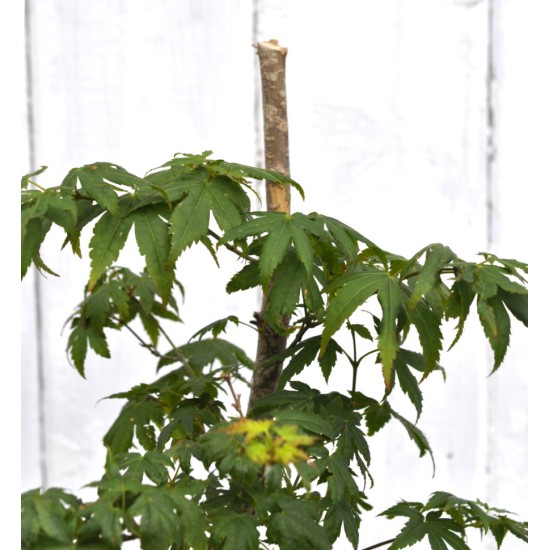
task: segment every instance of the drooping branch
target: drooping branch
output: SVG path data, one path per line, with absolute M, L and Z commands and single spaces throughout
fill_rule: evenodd
M 287 49 L 280 46 L 276 40 L 256 44 L 259 57 L 262 87 L 265 155 L 265 168 L 277 171 L 285 175 L 290 176 L 289 162 L 288 129 L 285 72 L 285 62 Z M 256 361 L 252 379 L 251 390 L 248 407 L 248 415 L 258 399 L 275 391 L 279 380 L 282 368 L 282 361 L 276 362 L 266 367 L 258 368 L 263 362 L 286 349 L 287 336 L 276 331 L 266 322 L 265 317 L 268 303 L 270 284 L 264 293 L 261 311 L 256 316 L 258 327 L 258 340 Z M 290 186 L 266 181 L 266 207 L 269 212 L 281 212 L 290 213 Z M 282 319 L 282 326 L 288 328 L 288 319 Z

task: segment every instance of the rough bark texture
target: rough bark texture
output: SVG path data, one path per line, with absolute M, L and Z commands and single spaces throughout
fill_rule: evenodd
M 285 61 L 287 49 L 279 46 L 276 40 L 257 44 L 261 74 L 264 122 L 265 168 L 275 170 L 288 176 L 290 175 L 289 164 L 288 131 L 285 74 Z M 259 331 L 258 338 L 257 353 L 248 407 L 248 415 L 258 399 L 275 391 L 281 374 L 282 362 L 276 362 L 268 366 L 259 367 L 262 363 L 286 349 L 287 337 L 275 331 L 265 320 L 269 292 L 269 288 L 264 294 L 261 311 L 256 316 Z M 266 207 L 269 212 L 290 212 L 290 191 L 289 186 L 266 181 Z M 288 319 L 283 319 L 283 326 L 288 327 Z

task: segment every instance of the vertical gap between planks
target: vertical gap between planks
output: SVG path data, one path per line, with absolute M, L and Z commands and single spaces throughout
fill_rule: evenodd
M 495 125 L 495 86 L 496 82 L 495 61 L 495 30 L 494 26 L 495 12 L 494 0 L 487 0 L 487 39 L 486 62 L 487 66 L 486 87 L 486 203 L 486 232 L 487 230 L 486 242 L 487 250 L 490 251 L 494 243 L 494 171 L 496 156 Z
M 487 22 L 486 31 L 487 35 L 486 64 L 486 155 L 485 161 L 486 165 L 485 179 L 486 193 L 486 250 L 490 253 L 494 242 L 494 230 L 495 170 L 496 149 L 495 132 L 495 86 L 496 82 L 495 63 L 495 9 L 494 0 L 487 0 Z M 486 431 L 485 484 L 486 498 L 491 502 L 494 488 L 493 479 L 493 445 L 492 432 L 493 422 L 492 391 L 487 377 L 485 377 L 486 417 Z M 491 366 L 491 352 L 486 350 L 487 365 Z
M 43 488 L 47 487 L 48 483 L 47 455 L 46 451 L 45 408 L 45 385 L 43 335 L 42 294 L 41 282 L 38 271 L 33 269 L 33 289 L 35 301 L 36 345 L 36 369 L 38 392 L 38 424 L 40 481 Z M 31 0 L 25 0 L 24 11 L 25 45 L 26 98 L 27 116 L 27 128 L 29 159 L 28 157 L 30 171 L 36 169 L 36 151 L 34 97 L 32 50 Z
M 262 95 L 258 56 L 257 55 L 256 46 L 260 39 L 259 35 L 260 17 L 260 0 L 253 0 L 252 5 L 252 47 L 254 48 L 253 67 L 254 105 L 253 103 L 254 117 L 255 148 L 254 155 L 254 164 L 259 167 L 264 167 L 263 126 Z M 255 187 L 257 195 L 256 199 L 257 211 L 262 209 L 260 197 L 262 196 L 262 181 L 257 181 Z M 261 286 L 257 291 L 257 307 L 261 308 L 263 293 Z

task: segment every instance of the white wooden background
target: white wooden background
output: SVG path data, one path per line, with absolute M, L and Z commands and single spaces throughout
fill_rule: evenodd
M 96 161 L 113 161 L 138 174 L 167 161 L 174 153 L 213 150 L 215 157 L 254 165 L 262 160 L 257 57 L 251 44 L 276 37 L 289 51 L 287 61 L 291 173 L 306 189 L 306 204 L 294 196 L 293 209 L 326 213 L 344 220 L 386 249 L 409 255 L 432 241 L 443 242 L 467 259 L 484 250 L 524 260 L 528 206 L 519 176 L 523 171 L 516 152 L 523 139 L 513 130 L 519 116 L 518 93 L 523 64 L 521 40 L 522 1 L 516 0 L 223 0 L 29 0 L 26 26 L 28 77 L 20 70 L 16 84 L 27 91 L 30 109 L 18 103 L 22 128 L 29 114 L 27 154 L 21 158 L 20 174 L 44 164 L 50 166 L 41 181 L 55 186 L 70 168 Z M 446 490 L 527 515 L 527 343 L 525 327 L 514 323 L 511 349 L 500 372 L 488 379 L 491 355 L 472 314 L 464 339 L 443 361 L 449 375 L 446 385 L 436 376 L 425 384 L 425 412 L 420 422 L 434 449 L 438 471 L 432 480 L 430 460 L 420 458 L 402 428 L 393 425 L 374 438 L 372 473 L 376 481 L 370 501 L 379 511 L 400 499 L 426 499 L 432 490 Z M 67 363 L 62 325 L 80 299 L 88 265 L 59 250 L 61 239 L 51 236 L 43 258 L 62 278 L 44 278 L 33 272 L 22 282 L 22 490 L 42 485 L 77 489 L 100 476 L 104 455 L 100 440 L 123 403 L 100 398 L 154 378 L 154 361 L 117 334 L 112 338 L 112 360 L 90 359 L 84 381 Z M 214 318 L 234 313 L 247 320 L 258 305 L 255 292 L 226 297 L 222 289 L 235 264 L 220 272 L 203 252 L 190 252 L 181 259 L 179 275 L 187 290 L 184 327 L 171 330 L 183 339 Z M 400 524 L 372 517 L 362 526 L 361 547 L 392 537 Z M 241 344 L 254 356 L 254 336 L 244 335 Z M 472 548 L 495 548 L 488 540 L 471 540 Z M 502 547 L 506 550 L 526 547 L 510 537 Z M 141 268 L 135 253 L 124 258 Z M 205 293 L 211 300 L 207 308 L 201 302 Z M 335 548 L 349 547 L 343 539 Z

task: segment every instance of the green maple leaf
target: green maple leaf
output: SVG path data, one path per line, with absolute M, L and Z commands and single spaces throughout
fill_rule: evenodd
M 435 461 L 432 450 L 426 437 L 422 431 L 414 424 L 406 419 L 395 411 L 388 405 L 388 408 L 391 415 L 402 424 L 411 440 L 415 443 L 420 453 L 419 457 L 423 457 L 427 453 L 429 454 L 432 462 L 434 476 L 435 474 Z
M 294 255 L 287 255 L 277 268 L 274 273 L 271 280 L 271 284 L 267 298 L 267 304 L 266 319 L 271 326 L 275 328 L 282 327 L 282 321 L 285 316 L 290 316 L 295 310 L 300 297 L 300 292 L 307 275 L 303 265 Z
M 289 362 L 282 372 L 281 376 L 279 379 L 279 388 L 282 389 L 293 377 L 302 372 L 304 368 L 312 363 L 315 359 L 319 352 L 320 338 L 319 336 L 315 336 L 301 342 L 299 349 L 294 350 L 294 354 Z
M 267 234 L 261 250 L 259 265 L 260 280 L 263 284 L 267 283 L 277 267 L 283 260 L 291 243 L 293 244 L 298 258 L 303 265 L 307 274 L 311 275 L 313 267 L 313 251 L 310 240 L 310 234 L 316 234 L 323 235 L 322 225 L 314 222 L 301 213 L 289 214 L 274 212 L 254 212 L 254 218 L 226 232 L 220 242 L 222 244 L 232 241 L 245 239 L 249 237 Z
M 71 544 L 74 531 L 74 517 L 81 504 L 80 500 L 60 489 L 51 488 L 42 493 L 38 489 L 25 492 L 21 495 L 22 531 L 22 543 L 30 545 L 36 542 L 41 535 L 48 536 L 53 547 L 54 541 L 60 547 L 64 544 Z
M 156 488 L 151 487 L 144 490 L 130 507 L 128 513 L 132 516 L 140 516 L 139 528 L 141 545 L 142 550 L 167 550 L 180 538 L 179 531 L 179 519 L 174 509 L 174 502 L 170 497 L 169 491 L 166 487 Z
M 511 327 L 510 323 L 510 319 L 502 301 L 497 295 L 487 299 L 478 298 L 477 305 L 478 315 L 487 338 L 494 353 L 494 364 L 492 372 L 496 371 L 503 361 L 509 344 Z
M 331 439 L 335 437 L 335 432 L 331 424 L 322 416 L 312 412 L 291 409 L 287 410 L 277 411 L 273 413 L 276 420 L 281 423 L 290 424 L 295 424 L 305 430 L 315 434 L 322 435 Z
M 51 227 L 52 223 L 51 220 L 37 218 L 33 218 L 28 221 L 21 243 L 21 279 L 25 276 L 29 267 L 38 254 L 42 243 Z
M 170 496 L 177 506 L 181 521 L 183 533 L 183 538 L 184 542 L 195 550 L 205 550 L 208 546 L 208 542 L 206 534 L 207 526 L 204 510 L 186 497 L 185 491 L 175 488 L 170 491 Z
M 342 525 L 344 526 L 344 530 L 347 538 L 351 543 L 354 549 L 358 549 L 359 537 L 360 516 L 356 510 L 354 510 L 350 503 L 344 500 L 331 503 L 324 518 L 323 526 L 327 533 L 330 541 L 333 544 L 340 534 Z
M 423 506 L 419 503 L 402 502 L 386 510 L 380 514 L 392 518 L 399 516 L 410 518 L 406 524 L 389 547 L 389 550 L 397 550 L 411 546 L 427 537 L 431 548 L 439 550 L 470 550 L 469 546 L 465 543 L 462 537 L 464 533 L 463 528 L 451 519 L 439 517 L 440 513 L 430 512 L 425 516 L 421 511 Z
M 27 189 L 29 183 L 33 177 L 42 173 L 47 169 L 47 166 L 41 166 L 40 168 L 34 171 L 23 176 L 21 180 L 21 189 Z
M 96 224 L 94 228 L 93 236 L 90 241 L 90 247 L 91 269 L 88 286 L 89 291 L 93 289 L 98 280 L 109 266 L 117 259 L 120 252 L 126 242 L 127 238 L 133 223 L 133 217 L 124 217 L 131 210 L 131 198 L 125 197 L 121 201 L 121 209 L 123 212 L 123 217 L 118 217 L 113 216 L 111 212 L 105 212 Z
M 256 525 L 256 519 L 252 515 L 241 513 L 240 514 L 229 510 L 224 510 L 214 514 L 212 529 L 212 540 L 217 548 L 224 550 L 256 550 L 259 546 L 259 535 Z
M 154 206 L 140 209 L 133 214 L 133 218 L 135 225 L 135 235 L 140 252 L 145 258 L 148 272 L 154 282 L 161 297 L 163 304 L 167 303 L 171 294 L 172 287 L 175 279 L 175 274 L 174 269 L 169 266 L 168 261 L 170 246 L 170 238 L 168 226 L 159 214 L 163 211 Z
M 412 293 L 409 299 L 407 306 L 409 310 L 413 310 L 421 298 L 427 294 L 434 286 L 440 282 L 439 274 L 441 270 L 457 257 L 450 248 L 439 243 L 426 246 L 415 255 L 410 261 L 408 265 L 403 268 L 403 272 L 408 274 L 409 270 L 417 270 L 413 280 L 414 284 Z M 416 262 L 424 253 L 426 256 L 425 263 L 417 269 Z
M 365 409 L 365 417 L 369 436 L 373 435 L 391 420 L 391 409 L 386 401 L 379 403 L 373 400 Z
M 246 264 L 240 271 L 233 276 L 226 286 L 226 291 L 229 293 L 245 290 L 256 287 L 260 285 L 259 262 L 257 261 L 252 261 Z
M 114 455 L 121 452 L 127 452 L 133 444 L 134 433 L 144 441 L 150 434 L 149 426 L 162 424 L 164 418 L 163 405 L 155 400 L 149 399 L 147 395 L 130 401 L 124 406 L 116 419 L 104 437 L 104 443 Z M 116 394 L 108 397 L 111 398 L 116 398 L 120 397 Z
M 88 324 L 79 317 L 76 317 L 73 321 L 72 329 L 68 339 L 67 350 L 73 362 L 73 364 L 79 374 L 84 378 L 84 364 L 87 353 L 88 346 L 92 348 L 99 356 L 106 358 L 110 358 L 110 354 L 106 338 L 102 327 L 98 327 L 91 324 Z
M 222 338 L 217 337 L 215 338 L 208 338 L 188 343 L 173 350 L 164 355 L 159 361 L 157 365 L 157 369 L 176 362 L 180 360 L 181 356 L 185 357 L 192 367 L 199 370 L 217 360 L 224 366 L 229 367 L 234 367 L 240 365 L 252 366 L 253 362 L 241 348 Z
M 194 179 L 185 178 L 180 181 L 172 182 L 171 191 L 177 185 L 187 196 L 175 207 L 170 219 L 170 231 L 172 238 L 169 260 L 173 265 L 181 253 L 192 244 L 207 236 L 211 212 L 222 230 L 228 230 L 240 224 L 242 215 L 249 209 L 249 200 L 245 192 L 240 185 L 223 176 L 211 176 L 207 170 L 203 169 L 197 171 Z
M 114 504 L 114 498 L 101 498 L 97 501 L 86 506 L 83 511 L 83 515 L 90 518 L 90 522 L 91 526 L 98 528 L 107 544 L 112 548 L 120 547 L 122 543 L 122 524 L 124 516 L 122 510 Z
M 209 165 L 210 170 L 227 176 L 233 180 L 239 182 L 245 182 L 247 177 L 259 180 L 265 180 L 281 184 L 287 184 L 295 188 L 304 200 L 304 193 L 302 187 L 294 180 L 276 171 L 253 167 L 237 163 L 226 162 L 222 160 L 211 161 Z
M 121 468 L 127 468 L 126 475 L 136 478 L 140 483 L 144 474 L 154 483 L 159 485 L 167 481 L 169 477 L 168 469 L 172 467 L 172 463 L 169 457 L 162 453 L 157 451 L 148 451 L 142 455 L 138 453 L 127 453 L 116 456 Z
M 315 503 L 298 500 L 292 500 L 287 497 L 278 501 L 281 511 L 273 513 L 269 518 L 267 526 L 267 537 L 269 542 L 276 542 L 282 550 L 293 550 L 297 548 L 309 548 L 319 550 L 330 550 L 331 546 L 327 533 L 319 524 L 319 513 Z
M 422 411 L 423 396 L 420 390 L 419 382 L 411 370 L 415 370 L 423 374 L 421 381 L 432 371 L 428 371 L 426 358 L 422 354 L 401 348 L 399 348 L 395 362 L 395 372 L 401 388 L 406 395 L 407 395 L 417 411 L 417 421 Z M 437 363 L 434 370 L 442 371 L 444 377 L 446 371 Z
M 321 356 L 326 349 L 330 338 L 352 314 L 361 305 L 375 293 L 382 308 L 382 316 L 378 338 L 378 345 L 386 387 L 390 388 L 394 362 L 397 352 L 398 346 L 396 322 L 399 311 L 404 308 L 405 298 L 399 281 L 384 271 L 374 268 L 367 268 L 361 272 L 349 275 L 345 274 L 336 279 L 327 288 L 327 293 L 336 290 L 329 298 L 326 317 L 321 344 Z
M 80 182 L 82 189 L 87 196 L 97 201 L 97 203 L 107 210 L 114 218 L 118 217 L 119 211 L 118 194 L 109 183 L 105 182 L 103 174 L 98 165 L 91 164 L 73 170 L 73 177 L 76 176 Z

